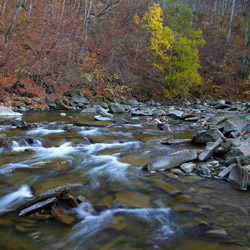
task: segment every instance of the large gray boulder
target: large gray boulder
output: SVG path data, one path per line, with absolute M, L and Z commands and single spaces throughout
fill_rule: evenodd
M 109 107 L 112 113 L 126 113 L 126 111 L 124 107 L 122 107 L 124 106 L 118 103 L 111 103 L 110 102 Z
M 1 106 L 0 107 L 0 118 L 7 118 L 14 117 L 12 118 L 17 117 L 21 117 L 22 115 L 21 113 L 15 112 L 10 108 L 9 107 Z
M 71 102 L 75 104 L 80 105 L 88 104 L 89 102 L 89 101 L 86 97 L 80 96 L 74 96 L 71 98 Z
M 223 133 L 224 134 L 226 134 L 237 131 L 238 132 L 242 132 L 248 130 L 249 127 L 248 122 L 236 116 L 237 117 L 232 117 L 227 119 L 224 126 Z
M 168 156 L 161 157 L 154 160 L 147 165 L 147 167 L 148 171 L 161 170 L 169 169 L 180 166 L 183 163 L 194 160 L 197 158 L 197 154 L 196 150 L 183 150 L 171 154 Z
M 193 135 L 192 141 L 193 143 L 200 144 L 204 145 L 205 144 L 208 142 L 215 142 L 216 140 L 224 138 L 224 136 L 218 129 L 214 128 L 209 130 L 198 132 L 194 137 Z

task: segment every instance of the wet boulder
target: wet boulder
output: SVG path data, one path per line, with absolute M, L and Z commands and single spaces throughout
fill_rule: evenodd
M 214 128 L 209 130 L 198 132 L 194 137 L 193 135 L 192 141 L 193 143 L 205 145 L 208 142 L 214 142 L 220 139 L 224 138 L 224 136 L 218 129 Z
M 173 116 L 177 118 L 183 118 L 184 112 L 179 110 L 172 109 L 171 111 L 171 109 L 168 111 L 168 115 Z
M 223 132 L 223 134 L 228 134 L 232 132 L 238 132 L 240 133 L 249 129 L 249 125 L 248 122 L 236 116 L 237 117 L 232 117 L 227 119 L 225 122 Z
M 168 156 L 160 157 L 154 160 L 147 165 L 147 170 L 149 171 L 162 170 L 169 169 L 180 166 L 183 163 L 194 160 L 197 158 L 197 154 L 196 150 L 183 150 L 171 154 Z
M 75 219 L 71 216 L 65 213 L 61 208 L 57 207 L 53 208 L 52 207 L 51 213 L 53 217 L 63 224 L 67 224 L 67 225 L 71 224 L 74 220 Z
M 111 103 L 110 102 L 109 107 L 111 111 L 111 113 L 126 113 L 126 111 L 124 107 L 122 107 L 124 106 L 118 103 Z

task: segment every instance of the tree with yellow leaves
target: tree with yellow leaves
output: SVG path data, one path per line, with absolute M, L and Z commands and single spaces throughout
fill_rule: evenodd
M 166 96 L 188 95 L 190 90 L 193 86 L 201 84 L 202 80 L 198 72 L 200 65 L 198 51 L 198 47 L 204 44 L 201 31 L 195 31 L 191 28 L 189 34 L 185 34 L 180 27 L 169 27 L 168 25 L 164 25 L 163 14 L 162 10 L 159 4 L 154 4 L 143 17 L 143 27 L 150 32 L 150 49 L 153 54 L 153 66 L 161 71 L 165 73 L 166 88 L 165 91 Z M 178 24 L 178 20 L 173 20 L 173 15 L 170 21 Z M 179 23 L 184 23 L 182 19 Z M 182 12 L 186 10 L 181 9 Z

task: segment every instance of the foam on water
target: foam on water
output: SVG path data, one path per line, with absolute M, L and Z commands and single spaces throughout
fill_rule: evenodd
M 110 227 L 114 223 L 112 219 L 117 216 L 121 215 L 125 217 L 125 219 L 131 220 L 139 226 L 143 227 L 143 225 L 151 225 L 151 227 L 145 228 L 143 233 L 147 235 L 149 243 L 154 244 L 158 244 L 162 241 L 166 240 L 178 230 L 178 226 L 174 224 L 171 220 L 170 214 L 171 210 L 170 208 L 159 208 L 155 209 L 151 208 L 133 209 L 126 209 L 121 208 L 117 209 L 113 209 L 107 210 L 96 216 L 91 215 L 87 217 L 79 223 L 75 225 L 71 233 L 65 241 L 56 244 L 57 249 L 66 245 L 68 247 L 72 247 L 72 249 L 82 249 L 86 240 L 96 237 L 102 231 Z
M 10 211 L 14 207 L 23 202 L 25 198 L 31 198 L 33 197 L 32 193 L 30 189 L 27 185 L 22 185 L 18 190 L 12 193 L 6 195 L 0 198 L 0 214 L 6 212 Z
M 91 177 L 91 184 L 95 186 L 95 187 L 100 186 L 103 181 L 104 178 L 106 182 L 111 184 L 114 182 L 119 182 L 120 184 L 124 184 L 129 183 L 127 175 L 128 175 L 128 169 L 130 165 L 126 163 L 119 162 L 117 157 L 116 156 L 108 155 L 102 155 L 98 156 L 92 155 L 90 159 L 88 160 L 93 163 L 91 164 L 96 164 L 97 166 L 92 168 L 88 171 L 89 177 L 90 179 Z
M 33 168 L 30 165 L 22 163 L 8 163 L 10 164 L 6 164 L 2 166 L 1 166 L 0 170 L 0 174 L 6 175 L 6 174 L 10 173 L 16 169 L 21 168 Z
M 26 149 L 31 148 L 33 149 L 42 147 L 42 145 L 41 141 L 34 139 L 31 143 L 28 139 L 24 139 L 22 142 L 22 143 L 15 141 L 12 142 L 12 150 L 17 152 L 24 151 Z
M 98 152 L 107 149 L 113 149 L 134 150 L 140 148 L 141 145 L 140 142 L 136 141 L 132 141 L 134 142 L 118 143 L 99 143 L 87 145 L 83 145 L 83 149 L 89 154 L 97 153 Z
M 66 132 L 65 130 L 61 129 L 48 129 L 40 127 L 38 128 L 36 128 L 31 130 L 27 132 L 27 135 L 42 135 L 44 136 L 49 134 L 62 133 Z

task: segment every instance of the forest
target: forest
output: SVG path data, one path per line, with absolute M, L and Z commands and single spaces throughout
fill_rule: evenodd
M 146 0 L 0 0 L 0 101 L 6 103 L 18 100 L 28 99 L 31 103 L 35 97 L 43 101 L 48 94 L 52 99 L 60 98 L 67 91 L 74 89 L 84 90 L 89 99 L 99 99 L 105 96 L 112 98 L 124 96 L 144 101 L 152 99 L 161 100 L 191 98 L 224 98 L 236 100 L 248 99 L 250 92 L 250 62 L 249 17 L 250 1 L 246 0 L 164 0 L 158 1 Z

